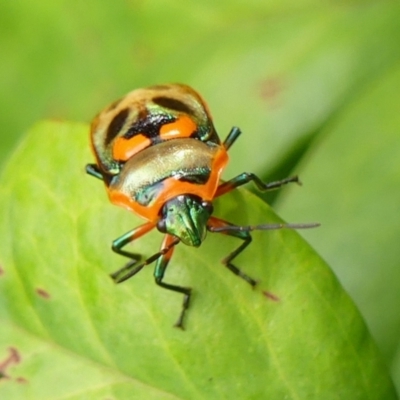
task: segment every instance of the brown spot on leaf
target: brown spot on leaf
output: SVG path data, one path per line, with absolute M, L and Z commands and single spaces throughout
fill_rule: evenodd
M 0 266 L 0 276 L 4 275 L 4 271 L 5 272 L 1 265 Z
M 50 294 L 46 291 L 45 290 L 40 288 L 36 288 L 36 293 L 43 298 L 48 299 L 50 298 Z
M 23 384 L 27 384 L 29 382 L 26 378 L 22 377 L 17 377 L 16 380 L 17 383 Z
M 266 102 L 269 107 L 275 108 L 279 107 L 280 103 L 280 96 L 284 88 L 284 84 L 282 79 L 278 77 L 270 77 L 261 82 L 258 88 L 258 92 L 262 100 Z
M 265 297 L 271 300 L 276 302 L 280 301 L 280 298 L 274 294 L 268 291 L 264 291 L 262 292 Z
M 9 377 L 7 373 L 7 369 L 14 365 L 18 364 L 21 360 L 21 357 L 17 349 L 11 347 L 8 349 L 9 353 L 6 357 L 5 357 L 3 361 L 0 361 L 0 379 L 9 378 Z

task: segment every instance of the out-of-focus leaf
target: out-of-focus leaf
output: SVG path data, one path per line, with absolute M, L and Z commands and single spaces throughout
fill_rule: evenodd
M 400 229 L 399 201 L 400 197 L 400 122 L 400 67 L 396 66 L 380 79 L 374 82 L 327 127 L 321 140 L 317 142 L 299 171 L 306 189 L 295 194 L 289 190 L 278 205 L 285 218 L 297 220 L 317 219 L 323 224 L 319 232 L 303 232 L 305 236 L 332 266 L 346 288 L 352 295 L 365 316 L 368 324 L 390 364 L 399 348 L 400 322 L 400 248 L 398 244 Z M 397 381 L 400 388 L 400 379 L 397 373 Z

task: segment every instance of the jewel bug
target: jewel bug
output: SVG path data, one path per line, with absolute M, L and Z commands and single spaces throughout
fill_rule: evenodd
M 213 200 L 249 182 L 254 182 L 260 191 L 276 189 L 291 182 L 300 182 L 296 176 L 266 184 L 254 174 L 245 172 L 225 182 L 221 181 L 221 174 L 228 162 L 228 151 L 242 132 L 234 126 L 222 143 L 214 127 L 207 105 L 197 92 L 184 84 L 167 84 L 134 90 L 121 99 L 113 103 L 96 116 L 91 125 L 91 145 L 97 163 L 85 166 L 87 173 L 103 181 L 112 204 L 124 207 L 147 221 L 126 233 L 112 242 L 112 251 L 131 260 L 126 265 L 110 275 L 117 284 L 137 274 L 146 265 L 155 262 L 154 278 L 157 285 L 183 295 L 182 308 L 175 326 L 182 328 L 186 311 L 189 306 L 192 289 L 163 281 L 165 272 L 176 245 L 181 242 L 189 246 L 199 247 L 204 240 L 207 232 L 219 232 L 239 239 L 243 242 L 222 260 L 222 264 L 253 287 L 257 282 L 238 268 L 232 261 L 252 242 L 251 231 L 287 228 L 297 229 L 314 227 L 319 224 L 266 224 L 250 226 L 239 226 L 213 216 Z M 156 228 L 165 235 L 159 251 L 142 262 L 139 254 L 125 250 L 125 246 Z

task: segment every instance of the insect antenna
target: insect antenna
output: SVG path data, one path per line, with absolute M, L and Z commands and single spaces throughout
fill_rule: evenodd
M 290 229 L 306 229 L 315 228 L 321 225 L 318 223 L 301 223 L 297 224 L 293 223 L 277 223 L 275 224 L 265 224 L 242 226 L 234 225 L 212 226 L 209 227 L 209 231 L 214 232 L 226 232 L 231 231 L 248 232 L 256 230 L 267 230 Z

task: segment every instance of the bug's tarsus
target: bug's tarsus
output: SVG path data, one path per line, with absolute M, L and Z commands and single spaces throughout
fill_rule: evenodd
M 252 238 L 249 233 L 247 238 L 240 237 L 236 235 L 230 235 L 244 240 L 245 241 L 241 245 L 221 261 L 229 270 L 250 284 L 253 288 L 257 285 L 257 281 L 243 272 L 231 262 L 234 258 L 238 256 L 251 242 Z M 235 231 L 230 231 L 233 232 Z
M 285 185 L 289 183 L 297 183 L 298 185 L 302 185 L 302 184 L 297 175 L 280 180 L 271 182 L 265 183 L 258 177 L 255 175 L 251 173 L 246 173 L 248 176 L 249 181 L 254 181 L 258 189 L 262 191 L 265 191 L 278 189 Z
M 184 330 L 184 323 L 183 325 L 185 315 L 188 308 L 189 308 L 192 289 L 188 287 L 183 287 L 166 283 L 162 281 L 162 278 L 156 278 L 155 280 L 156 284 L 163 288 L 180 293 L 184 295 L 183 299 L 181 312 L 176 323 L 175 322 L 174 327 Z
M 191 296 L 191 288 L 185 288 L 188 289 L 188 293 L 185 293 L 184 296 L 182 306 L 182 310 L 180 315 L 177 321 L 173 326 L 183 330 L 184 330 L 184 327 L 183 322 L 186 311 L 189 308 Z

